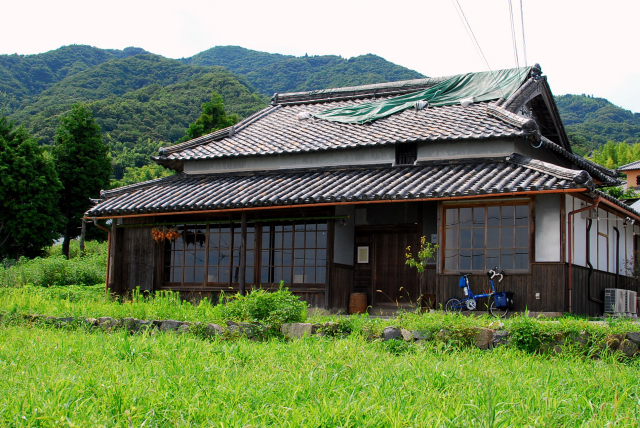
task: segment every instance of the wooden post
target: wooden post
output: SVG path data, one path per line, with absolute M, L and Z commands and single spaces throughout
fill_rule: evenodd
M 239 292 L 242 296 L 246 295 L 245 273 L 246 269 L 246 252 L 247 230 L 247 216 L 246 211 L 243 211 L 241 217 L 241 240 L 240 253 Z
M 80 249 L 80 252 L 81 256 L 85 256 L 85 246 L 86 226 L 86 219 L 82 218 L 81 232 L 79 245 Z

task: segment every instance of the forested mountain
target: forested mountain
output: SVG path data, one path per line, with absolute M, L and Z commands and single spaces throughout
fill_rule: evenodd
M 148 52 L 142 49 L 130 47 L 123 50 L 100 49 L 94 47 L 79 45 L 71 45 L 41 54 L 33 55 L 0 55 L 0 110 L 3 106 L 16 109 L 26 97 L 37 95 L 51 86 L 65 78 L 110 60 L 124 58 Z
M 626 110 L 615 105 L 603 98 L 596 98 L 584 95 L 564 95 L 556 97 L 556 102 L 567 132 L 575 151 L 582 154 L 590 152 L 594 149 L 598 148 L 609 141 L 616 142 L 625 142 L 632 144 L 640 142 L 640 114 Z
M 37 55 L 0 55 L 0 112 L 26 128 L 43 145 L 51 145 L 60 116 L 68 113 L 73 103 L 84 102 L 88 104 L 102 130 L 104 139 L 110 146 L 116 178 L 121 178 L 126 167 L 139 167 L 150 162 L 149 155 L 157 153 L 158 147 L 172 144 L 184 136 L 189 124 L 199 117 L 201 105 L 210 99 L 213 90 L 222 96 L 226 111 L 242 119 L 266 106 L 271 93 L 383 82 L 422 77 L 419 73 L 400 67 L 374 55 L 366 55 L 347 60 L 338 56 L 298 57 L 253 51 L 238 47 L 217 47 L 185 59 L 175 60 L 148 53 L 142 49 L 105 50 L 87 46 L 74 45 Z
M 217 65 L 222 66 L 237 74 L 244 75 L 252 86 L 262 93 L 268 95 L 275 93 L 311 90 L 422 78 L 426 76 L 417 72 L 392 63 L 378 56 L 369 54 L 347 59 L 334 55 L 298 57 L 254 51 L 236 46 L 218 46 L 188 58 L 181 59 L 182 63 L 196 65 Z
M 4 114 L 9 113 L 9 118 L 22 125 L 43 145 L 51 145 L 61 116 L 69 112 L 72 103 L 87 102 L 103 132 L 103 140 L 110 145 L 115 177 L 121 178 L 126 167 L 138 167 L 150 163 L 150 155 L 156 154 L 159 147 L 169 145 L 183 137 L 190 123 L 199 117 L 201 105 L 211 98 L 212 91 L 219 93 L 224 99 L 227 111 L 244 118 L 266 106 L 268 97 L 255 93 L 243 77 L 231 73 L 222 67 L 186 65 L 178 61 L 147 53 L 140 49 L 129 48 L 122 51 L 104 50 L 83 46 L 69 46 L 45 54 L 29 56 L 0 56 L 0 64 L 17 64 L 17 72 L 10 67 L 2 76 L 22 79 L 11 93 L 4 92 L 5 98 L 14 101 L 9 105 L 5 105 Z M 40 74 L 54 77 L 42 82 L 37 79 Z
M 188 126 L 199 117 L 201 104 L 210 100 L 213 90 L 222 96 L 227 113 L 236 114 L 241 119 L 266 106 L 273 92 L 300 91 L 419 78 L 423 75 L 370 54 L 347 59 L 334 55 L 298 57 L 254 51 L 236 46 L 215 47 L 189 58 L 169 59 L 149 53 L 141 48 L 127 48 L 123 50 L 106 50 L 77 44 L 37 55 L 0 55 L 0 112 L 26 128 L 43 145 L 51 144 L 60 116 L 68 113 L 73 103 L 80 101 L 88 104 L 103 132 L 103 139 L 110 145 L 116 178 L 121 178 L 125 168 L 146 165 L 159 147 L 174 143 L 183 137 Z M 558 107 L 576 151 L 583 155 L 610 140 L 634 143 L 640 141 L 640 116 L 615 106 L 604 99 L 577 95 L 557 96 Z

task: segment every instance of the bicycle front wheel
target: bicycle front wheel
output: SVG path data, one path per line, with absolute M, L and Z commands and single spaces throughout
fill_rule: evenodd
M 455 298 L 451 298 L 446 302 L 445 307 L 445 311 L 451 313 L 459 313 L 461 312 L 464 305 L 459 299 Z
M 507 315 L 509 310 L 507 306 L 507 308 L 497 308 L 494 296 L 490 296 L 490 303 L 488 308 L 488 312 L 493 316 L 497 318 L 505 318 Z

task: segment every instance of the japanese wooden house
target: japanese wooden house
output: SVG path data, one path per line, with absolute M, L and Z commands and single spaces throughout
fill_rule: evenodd
M 640 213 L 597 189 L 619 184 L 617 174 L 573 153 L 545 76 L 538 67 L 503 71 L 274 95 L 270 106 L 235 125 L 178 145 L 162 148 L 154 161 L 178 172 L 173 176 L 102 192 L 95 206 L 86 213 L 86 219 L 112 219 L 107 280 L 111 292 L 121 294 L 138 287 L 147 291 L 178 290 L 184 297 L 211 296 L 245 287 L 275 287 L 280 281 L 313 306 L 346 311 L 350 292 L 365 292 L 372 308 L 415 302 L 423 295 L 435 296 L 436 306 L 461 293 L 458 287 L 459 272 L 472 272 L 471 280 L 476 292 L 487 289 L 486 271 L 496 266 L 508 273 L 497 289 L 514 291 L 516 310 L 601 314 L 604 287 L 636 288 L 630 276 Z M 407 246 L 417 247 L 421 236 L 439 245 L 436 258 L 422 277 L 404 263 Z M 152 229 L 177 229 L 177 239 L 154 241 Z

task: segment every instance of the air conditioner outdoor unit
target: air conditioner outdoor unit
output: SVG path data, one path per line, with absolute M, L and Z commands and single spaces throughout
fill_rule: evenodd
M 627 295 L 626 290 L 609 288 L 605 289 L 604 310 L 605 313 L 622 314 L 626 312 L 627 299 Z
M 637 313 L 637 292 L 629 290 L 627 290 L 626 308 L 626 312 L 631 315 L 636 315 Z

